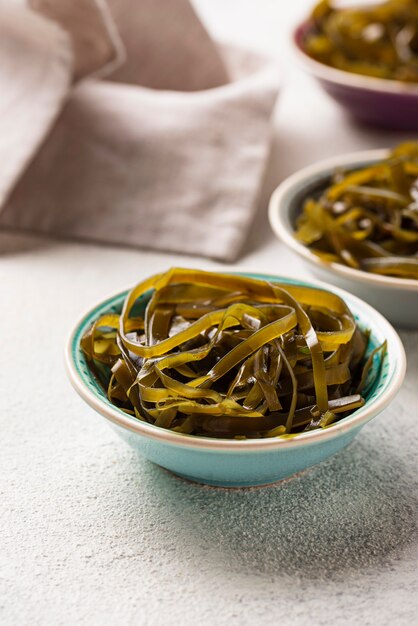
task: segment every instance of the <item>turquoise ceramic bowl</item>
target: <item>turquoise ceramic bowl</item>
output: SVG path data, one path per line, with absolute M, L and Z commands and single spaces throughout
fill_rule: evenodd
M 406 361 L 402 343 L 392 326 L 374 309 L 356 297 L 340 289 L 323 284 L 292 280 L 285 278 L 254 274 L 246 274 L 255 278 L 275 280 L 292 284 L 303 284 L 331 290 L 343 297 L 353 312 L 360 327 L 371 329 L 371 349 L 386 339 L 388 343 L 388 350 L 382 365 L 380 375 L 373 388 L 367 390 L 367 402 L 364 406 L 328 428 L 304 433 L 289 439 L 271 438 L 267 439 L 223 440 L 186 435 L 163 429 L 131 417 L 112 405 L 101 387 L 90 371 L 80 347 L 80 340 L 85 331 L 98 317 L 108 312 L 120 312 L 127 291 L 114 296 L 106 300 L 84 315 L 71 334 L 66 350 L 66 365 L 69 377 L 75 389 L 88 404 L 109 421 L 119 435 L 151 461 L 180 476 L 196 482 L 225 487 L 240 487 L 264 485 L 278 481 L 299 472 L 324 460 L 346 447 L 354 438 L 365 424 L 387 407 L 401 386 L 405 373 Z

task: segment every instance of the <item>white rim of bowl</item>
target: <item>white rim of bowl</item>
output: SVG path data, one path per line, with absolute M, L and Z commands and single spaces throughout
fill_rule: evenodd
M 87 387 L 79 374 L 72 357 L 72 346 L 79 329 L 98 307 L 100 302 L 81 316 L 68 338 L 65 350 L 65 365 L 71 384 L 79 395 L 94 409 L 109 421 L 125 429 L 145 437 L 176 446 L 213 451 L 227 451 L 239 453 L 245 451 L 259 451 L 313 444 L 332 439 L 366 423 L 378 414 L 388 405 L 398 392 L 403 382 L 406 370 L 406 356 L 401 340 L 393 327 L 381 314 L 359 298 L 341 289 L 320 281 L 300 280 L 315 287 L 333 291 L 342 297 L 351 300 L 375 320 L 388 343 L 389 350 L 396 364 L 391 379 L 379 398 L 370 405 L 366 403 L 363 408 L 358 409 L 353 417 L 334 424 L 330 428 L 301 433 L 290 439 L 275 438 L 235 440 L 208 438 L 184 434 L 164 429 L 128 416 L 121 411 L 104 403 Z M 105 298 L 102 302 L 118 296 L 114 294 L 109 298 Z M 272 274 L 271 278 L 279 278 Z
M 338 69 L 315 60 L 306 53 L 298 42 L 297 33 L 310 20 L 305 20 L 296 27 L 293 31 L 291 39 L 291 43 L 293 51 L 302 66 L 303 66 L 316 78 L 329 82 L 360 89 L 365 89 L 376 92 L 385 92 L 393 94 L 403 95 L 418 96 L 418 85 L 413 83 L 404 82 L 391 79 L 386 79 L 358 74 Z
M 322 260 L 304 245 L 296 240 L 293 227 L 290 222 L 288 211 L 288 198 L 292 197 L 295 190 L 300 191 L 306 184 L 318 178 L 321 173 L 325 177 L 331 174 L 336 168 L 341 167 L 355 168 L 362 165 L 379 161 L 387 157 L 389 153 L 389 149 L 379 149 L 352 153 L 330 158 L 303 168 L 287 178 L 276 188 L 271 197 L 269 204 L 269 218 L 270 224 L 277 237 L 296 253 L 310 263 L 315 265 L 330 273 L 334 273 L 352 281 L 365 283 L 371 286 L 378 286 L 413 292 L 418 291 L 418 280 L 410 279 L 402 279 L 365 272 L 337 263 L 328 263 Z

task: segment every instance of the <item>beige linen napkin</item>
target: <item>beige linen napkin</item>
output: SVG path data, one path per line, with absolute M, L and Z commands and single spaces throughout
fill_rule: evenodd
M 107 0 L 117 28 L 123 41 L 126 52 L 126 61 L 111 75 L 111 80 L 139 85 L 156 89 L 184 91 L 192 91 L 216 87 L 229 81 L 226 67 L 219 50 L 198 18 L 189 0 Z
M 0 0 L 0 208 L 13 186 L 46 135 L 61 107 L 71 81 L 73 57 L 69 38 L 67 34 L 53 23 L 15 4 L 4 3 Z
M 219 49 L 207 35 L 189 4 L 181 0 L 170 2 L 143 0 L 110 0 L 110 7 L 127 52 L 125 63 L 103 80 L 87 78 L 74 87 L 57 122 L 14 190 L 0 217 L 0 225 L 59 235 L 210 256 L 225 260 L 234 260 L 241 250 L 256 209 L 256 197 L 268 152 L 270 119 L 278 88 L 277 68 L 256 55 L 237 50 Z M 158 11 L 163 12 L 169 7 L 178 7 L 181 27 L 173 28 L 171 21 L 158 20 Z M 179 66 L 175 58 L 179 49 L 183 61 Z M 169 40 L 170 45 L 162 52 L 161 42 Z M 147 19 L 141 20 L 141 7 L 147 11 Z M 188 44 L 182 47 L 187 34 Z
M 105 69 L 111 71 L 124 62 L 123 48 L 108 9 L 89 0 L 29 0 L 38 12 L 31 11 L 12 0 L 0 0 L 0 209 L 17 180 L 47 135 L 62 107 L 74 79 Z M 44 17 L 56 17 L 53 21 Z
M 102 0 L 28 0 L 28 6 L 61 26 L 68 34 L 71 41 L 74 59 L 73 70 L 73 79 L 77 80 L 88 75 L 104 75 L 124 64 L 125 60 L 125 51 L 107 4 Z

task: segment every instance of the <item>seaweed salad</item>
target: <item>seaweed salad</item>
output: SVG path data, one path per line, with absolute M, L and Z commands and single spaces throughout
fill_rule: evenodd
M 336 294 L 317 288 L 235 275 L 184 269 L 172 269 L 141 282 L 128 293 L 120 314 L 105 314 L 95 322 L 82 338 L 81 346 L 91 368 L 107 392 L 109 400 L 116 406 L 132 416 L 160 427 L 187 434 L 221 438 L 251 438 L 289 436 L 308 430 L 327 427 L 364 404 L 363 392 L 379 374 L 374 358 L 381 364 L 386 344 L 370 349 L 368 333 L 360 329 L 345 302 Z
M 303 204 L 302 212 L 296 222 L 296 238 L 308 247 L 324 261 L 344 264 L 353 268 L 377 274 L 405 279 L 418 279 L 418 143 L 411 142 L 401 144 L 391 152 L 387 159 L 357 170 L 345 172 L 337 169 L 331 180 L 321 192 L 320 197 L 308 197 Z
M 322 0 L 315 7 L 310 17 L 309 28 L 305 35 L 303 44 L 306 52 L 317 61 L 344 71 L 380 78 L 408 82 L 418 82 L 418 0 L 387 0 L 378 4 L 366 4 L 341 8 L 326 0 Z

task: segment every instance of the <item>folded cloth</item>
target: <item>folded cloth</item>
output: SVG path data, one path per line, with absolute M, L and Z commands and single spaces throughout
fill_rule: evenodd
M 107 0 L 109 6 L 126 51 L 126 60 L 112 73 L 111 80 L 154 88 L 184 91 L 191 91 L 211 88 L 229 82 L 227 70 L 219 50 L 198 18 L 189 0 L 142 0 Z
M 278 91 L 277 67 L 263 58 L 241 50 L 217 49 L 212 42 L 215 53 L 212 62 L 204 61 L 208 72 L 207 88 L 196 91 L 192 82 L 189 91 L 164 90 L 165 70 L 161 72 L 162 82 L 155 81 L 152 89 L 134 83 L 141 79 L 130 74 L 128 85 L 109 80 L 85 79 L 72 90 L 57 123 L 15 188 L 0 217 L 0 225 L 52 234 L 208 256 L 231 261 L 240 253 L 256 210 L 256 197 L 269 149 L 270 118 Z M 199 32 L 203 27 L 194 13 L 189 14 L 189 29 L 193 30 L 196 20 Z M 154 45 L 165 36 L 162 27 Z M 199 59 L 199 41 L 192 38 Z M 145 55 L 137 60 L 145 66 L 148 61 Z M 193 63 L 192 48 L 186 55 Z M 113 11 L 118 0 L 110 0 Z M 123 41 L 124 29 L 118 24 Z M 147 1 L 148 11 L 152 11 L 152 4 Z M 232 81 L 225 83 L 225 76 L 230 76 Z M 225 67 L 219 64 L 219 59 L 224 59 Z M 142 0 L 136 4 L 139 12 Z M 202 76 L 199 87 L 205 84 Z
M 116 69 L 125 63 L 124 48 L 108 8 L 106 4 L 100 0 L 28 0 L 28 5 L 36 11 L 56 22 L 66 30 L 70 36 L 74 56 L 73 79 L 77 80 L 85 76 L 94 74 L 105 75 Z
M 55 24 L 17 5 L 0 2 L 0 201 L 0 209 L 16 181 L 40 145 L 61 109 L 63 101 L 67 94 L 73 71 L 73 53 L 68 35 Z

